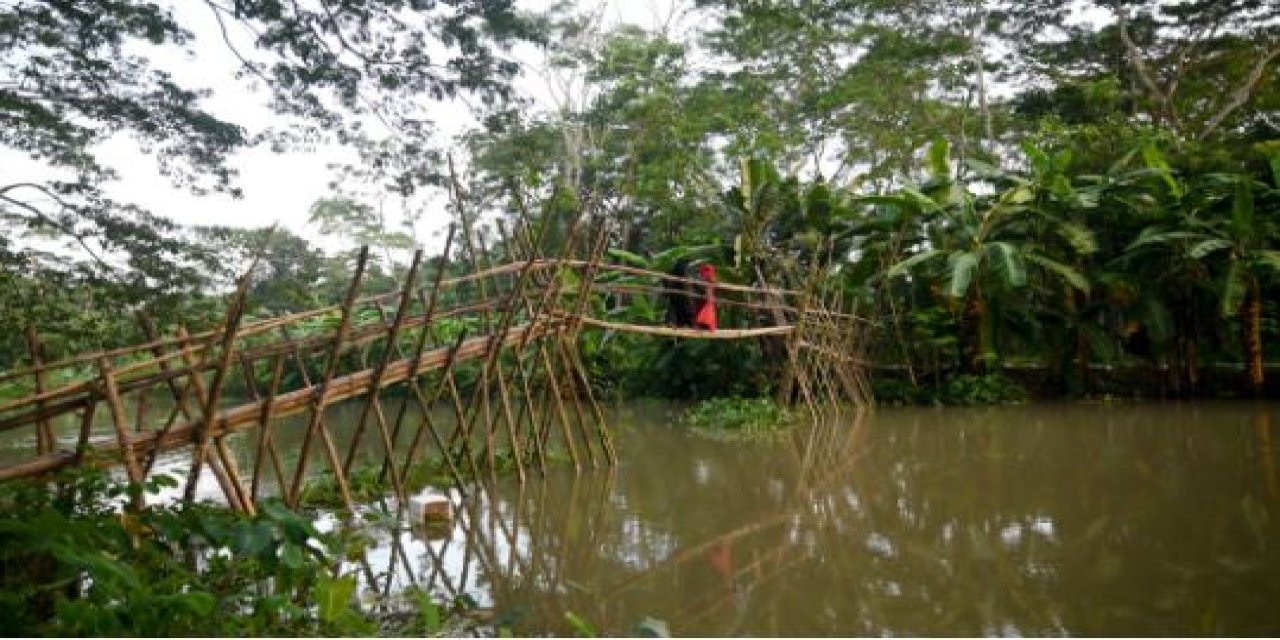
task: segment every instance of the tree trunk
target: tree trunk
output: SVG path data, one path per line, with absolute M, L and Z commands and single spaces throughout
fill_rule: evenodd
M 986 307 L 975 286 L 968 297 L 965 312 L 965 322 L 968 339 L 966 363 L 970 374 L 977 375 L 985 373 L 984 352 L 985 343 L 984 339 L 986 315 Z
M 1248 388 L 1254 396 L 1261 395 L 1264 383 L 1264 376 L 1261 334 L 1261 301 L 1258 289 L 1257 282 L 1252 282 L 1249 288 L 1247 296 L 1243 303 L 1242 328 L 1243 354 L 1246 360 L 1248 376 Z

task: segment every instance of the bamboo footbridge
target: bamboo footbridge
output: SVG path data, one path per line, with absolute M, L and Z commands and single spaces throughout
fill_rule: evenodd
M 423 251 L 416 251 L 399 291 L 361 297 L 369 250 L 362 250 L 341 304 L 285 316 L 251 319 L 244 314 L 253 268 L 240 281 L 222 322 L 213 330 L 192 334 L 180 325 L 163 335 L 148 316 L 138 313 L 146 343 L 46 363 L 38 331 L 27 330 L 32 365 L 0 374 L 0 384 L 30 388 L 24 397 L 0 402 L 0 432 L 33 433 L 29 446 L 17 448 L 0 468 L 0 480 L 33 477 L 83 465 L 122 467 L 130 483 L 145 484 L 156 472 L 160 455 L 190 450 L 184 499 L 193 500 L 203 479 L 215 481 L 229 506 L 252 515 L 263 498 L 276 496 L 297 507 L 307 485 L 321 478 L 335 484 L 345 506 L 354 510 L 353 474 L 371 475 L 403 501 L 414 466 L 436 460 L 458 488 L 507 464 L 522 483 L 558 456 L 579 470 L 612 465 L 618 457 L 580 349 L 582 331 L 613 331 L 683 339 L 758 340 L 782 354 L 781 397 L 803 403 L 815 417 L 827 408 L 865 404 L 868 394 L 860 357 L 862 323 L 811 278 L 801 290 L 716 283 L 715 295 L 722 314 L 748 324 L 712 331 L 611 321 L 607 309 L 621 300 L 660 295 L 665 274 L 605 261 L 608 234 L 569 234 L 552 258 L 530 234 L 503 234 L 505 265 L 480 265 L 477 238 L 450 228 L 443 255 L 431 261 L 433 276 L 423 278 Z M 335 407 L 358 414 L 354 434 L 340 436 L 329 427 Z M 451 249 L 460 234 L 467 275 L 445 279 Z M 236 435 L 239 457 L 227 441 Z M 324 474 L 307 471 L 324 464 Z

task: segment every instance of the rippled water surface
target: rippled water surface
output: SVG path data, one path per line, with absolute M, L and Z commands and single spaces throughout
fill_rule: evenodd
M 1045 405 L 992 409 L 884 409 L 773 443 L 733 443 L 698 437 L 671 426 L 671 410 L 660 404 L 618 408 L 613 418 L 622 462 L 614 469 L 576 473 L 564 466 L 522 487 L 510 480 L 470 489 L 450 530 L 429 534 L 416 527 L 381 539 L 363 572 L 376 585 L 426 584 L 444 596 L 467 595 L 516 631 L 569 633 L 568 610 L 602 633 L 635 634 L 642 620 L 661 621 L 673 635 L 1277 635 L 1280 626 L 1280 490 L 1276 449 L 1278 404 Z M 330 425 L 342 429 L 341 414 Z

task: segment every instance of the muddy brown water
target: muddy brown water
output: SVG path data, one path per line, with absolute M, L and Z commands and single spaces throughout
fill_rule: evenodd
M 465 594 L 495 621 L 523 633 L 572 633 L 567 611 L 599 633 L 634 635 L 658 627 L 680 636 L 1014 635 L 1279 635 L 1280 624 L 1280 455 L 1277 451 L 1279 403 L 1190 403 L 1186 404 L 1044 405 L 983 409 L 881 409 L 860 418 L 851 415 L 822 429 L 801 429 L 776 442 L 729 442 L 698 436 L 672 425 L 672 409 L 664 405 L 631 405 L 612 412 L 621 463 L 613 469 L 575 472 L 564 465 L 523 486 L 509 479 L 470 487 L 452 524 L 429 531 L 413 525 L 393 533 L 378 532 L 367 563 L 351 566 L 371 589 L 398 590 L 417 583 L 448 599 Z M 340 430 L 356 410 L 331 416 L 330 425 Z

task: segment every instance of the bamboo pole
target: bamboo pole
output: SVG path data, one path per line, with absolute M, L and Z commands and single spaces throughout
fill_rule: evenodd
M 172 418 L 181 413 L 190 421 L 193 417 L 187 406 L 187 394 L 194 385 L 190 383 L 182 389 L 178 389 L 176 378 L 170 377 L 164 381 L 174 399 L 175 405 L 171 417 L 160 431 L 160 439 L 167 433 L 175 423 Z M 163 347 L 159 346 L 158 333 L 152 319 L 143 310 L 138 310 L 136 316 L 146 338 L 150 344 L 156 344 L 150 349 L 156 358 L 163 373 L 169 373 L 169 364 L 167 359 L 162 359 Z M 159 449 L 153 449 L 149 452 L 144 474 L 149 475 L 158 457 Z M 184 357 L 184 361 L 189 358 Z
M 26 340 L 33 365 L 32 375 L 37 396 L 43 395 L 47 388 L 47 373 L 41 366 L 44 360 L 44 348 L 34 327 L 29 327 L 26 332 Z M 56 442 L 50 418 L 46 417 L 36 421 L 37 451 L 41 455 L 53 452 Z M 36 404 L 37 413 L 43 413 L 46 409 L 46 403 L 41 401 Z
M 336 374 L 345 340 L 350 327 L 353 307 L 368 262 L 368 246 L 361 248 L 357 262 L 356 270 L 341 307 L 341 319 L 329 353 L 323 378 L 320 383 L 318 395 L 314 398 L 295 473 L 287 499 L 289 506 L 296 508 L 300 499 L 311 447 L 315 436 L 319 433 L 327 454 L 344 503 L 349 510 L 355 509 L 343 468 L 323 421 L 323 414 L 328 404 L 329 385 Z
M 243 488 L 237 477 L 231 475 L 222 460 L 215 459 L 214 454 L 222 455 L 223 449 L 215 449 L 213 453 L 206 447 L 202 448 L 197 445 L 192 447 L 194 456 L 198 456 L 201 462 L 208 461 L 213 472 L 231 508 L 247 513 L 252 513 L 253 507 L 245 505 Z M 186 359 L 190 375 L 189 384 L 195 391 L 198 403 L 203 407 L 209 406 L 212 395 L 205 387 L 196 368 L 192 352 L 183 345 L 181 352 Z M 214 413 L 203 413 L 190 421 L 186 433 L 194 441 L 202 436 L 196 435 L 202 433 L 205 443 L 209 440 L 209 427 Z M 189 503 L 194 501 L 199 472 L 193 461 L 183 500 Z M 190 338 L 184 326 L 179 325 L 178 330 L 179 339 Z M 164 442 L 159 437 L 154 442 Z
M 62 468 L 74 462 L 75 457 L 54 453 L 21 463 L 0 468 L 0 480 L 36 475 Z M 256 424 L 261 409 L 255 404 L 225 409 L 212 421 L 213 429 L 210 435 L 226 435 Z M 368 393 L 371 372 L 363 371 L 335 378 L 327 394 L 329 405 Z M 319 391 L 318 384 L 282 394 L 274 399 L 276 415 L 281 418 L 307 411 Z M 143 434 L 134 440 L 137 447 L 161 446 L 164 452 L 188 445 L 192 439 L 193 423 L 176 425 L 162 440 L 152 433 Z M 509 347 L 546 334 L 551 330 L 547 325 L 540 324 L 535 326 L 525 325 L 510 331 L 503 345 Z M 466 340 L 457 351 L 457 362 L 474 360 L 484 356 L 490 337 L 484 336 Z M 418 374 L 444 367 L 452 349 L 442 347 L 427 354 L 417 368 Z M 383 386 L 400 382 L 410 375 L 413 362 L 406 360 L 393 364 L 384 378 Z M 106 452 L 114 450 L 111 445 L 105 445 Z
M 284 496 L 286 489 L 286 480 L 282 461 L 274 445 L 272 433 L 273 408 L 276 404 L 272 401 L 278 393 L 284 370 L 284 355 L 275 357 L 271 377 L 265 398 L 261 403 L 262 407 L 259 419 L 259 433 L 251 478 L 250 498 L 255 504 L 258 500 L 264 453 L 271 457 L 280 493 Z
M 195 448 L 189 477 L 183 501 L 193 502 L 203 462 L 207 456 L 208 448 L 207 425 L 216 413 L 223 389 L 223 385 L 233 357 L 237 331 L 244 314 L 250 278 L 261 256 L 261 249 L 250 267 L 241 278 L 224 320 L 225 325 L 221 341 L 221 355 L 208 390 L 201 399 L 203 421 L 198 423 L 193 433 Z M 225 446 L 219 442 L 217 448 L 225 469 L 235 483 L 235 492 L 242 500 L 245 496 L 243 486 L 240 482 L 230 461 L 225 452 Z M 246 512 L 251 514 L 255 511 L 253 505 L 245 503 L 243 507 Z M 199 376 L 193 369 L 192 382 L 198 380 Z M 184 358 L 190 351 L 183 349 Z
M 74 455 L 71 459 L 72 463 L 79 464 L 83 459 L 89 448 L 92 429 L 98 403 L 90 397 L 90 403 L 83 409 L 83 413 L 81 417 L 81 424 Z M 52 453 L 40 458 L 48 458 Z
M 120 447 L 121 457 L 124 463 L 131 484 L 135 485 L 131 500 L 134 508 L 139 511 L 145 508 L 145 500 L 142 488 L 144 477 L 135 457 L 128 428 L 128 422 L 123 403 L 111 369 L 110 359 L 104 357 L 98 360 L 98 368 Z
M 435 444 L 440 450 L 443 459 L 461 492 L 463 484 L 463 476 L 457 467 L 452 451 L 448 449 L 429 416 L 430 409 L 439 399 L 452 379 L 452 371 L 458 360 L 457 356 L 466 335 L 465 331 L 460 334 L 445 363 L 443 373 L 443 379 L 432 401 L 428 402 L 424 399 L 415 381 L 410 381 L 415 397 L 423 411 L 423 418 L 410 442 L 403 467 L 400 473 L 403 483 L 414 463 L 423 432 L 430 434 Z M 473 458 L 468 455 L 468 459 L 471 463 L 473 473 L 478 473 L 475 468 Z M 455 404 L 455 411 L 459 411 Z
M 379 403 L 379 387 L 387 368 L 395 356 L 398 345 L 397 341 L 408 313 L 422 257 L 422 250 L 418 249 L 414 253 L 401 294 L 395 317 L 391 326 L 387 331 L 384 351 L 373 373 L 371 384 L 372 389 L 362 406 L 355 433 L 352 438 L 346 459 L 343 466 L 344 473 L 350 473 L 370 412 L 376 413 L 375 420 L 378 425 L 384 448 L 385 455 L 390 456 L 395 448 Z M 398 498 L 403 502 L 408 499 L 399 477 L 393 475 L 392 484 Z M 378 309 L 382 315 L 382 308 L 380 303 Z
M 548 464 L 544 444 L 538 437 L 538 427 L 540 420 L 535 402 L 535 397 L 530 387 L 531 373 L 526 365 L 524 349 L 513 349 L 516 374 L 521 386 L 521 412 L 516 426 L 523 424 L 524 418 L 528 414 L 530 423 L 529 436 L 527 440 L 533 448 L 536 465 L 540 474 L 544 475 Z M 514 259 L 535 257 L 533 251 L 518 251 L 502 220 L 498 220 L 500 238 L 509 256 Z M 524 311 L 532 317 L 532 309 L 528 299 L 522 296 L 521 301 Z
M 441 454 L 458 487 L 462 487 L 463 480 L 452 458 L 441 443 L 441 439 L 430 416 L 433 403 L 426 402 L 419 385 L 418 369 L 421 364 L 425 347 L 432 333 L 430 323 L 436 311 L 443 277 L 448 268 L 450 255 L 457 227 L 451 223 L 448 228 L 445 245 L 441 255 L 428 297 L 422 301 L 422 292 L 418 294 L 424 309 L 423 317 L 425 321 L 415 343 L 412 359 L 411 375 L 405 379 L 412 393 L 404 398 L 395 422 L 392 440 L 397 443 L 411 398 L 418 403 L 423 416 L 406 455 L 405 476 L 411 467 L 416 454 L 417 444 L 423 429 L 429 429 L 440 448 Z M 393 452 L 387 451 L 379 475 L 380 481 L 385 481 L 386 475 L 396 467 Z M 454 350 L 446 362 L 444 376 L 452 376 L 452 364 L 458 348 L 465 337 L 465 331 L 460 335 Z M 443 377 L 435 398 L 437 401 L 445 384 Z
M 555 368 L 548 341 L 558 342 L 565 327 L 554 311 L 547 311 L 558 306 L 563 294 L 563 278 L 552 277 L 536 304 L 525 303 L 533 323 L 549 317 L 562 324 L 556 330 L 556 338 L 539 338 L 535 345 L 538 356 L 541 360 L 548 392 L 552 399 L 561 428 L 562 435 L 576 473 L 582 471 L 581 461 L 573 435 L 569 413 L 565 405 L 567 395 L 560 384 L 560 375 Z M 536 247 L 540 245 L 549 227 L 549 221 L 544 218 L 542 227 L 537 238 L 531 238 L 526 217 L 522 236 L 529 258 L 535 257 Z M 566 235 L 560 258 L 561 262 L 571 255 L 580 235 L 580 220 L 575 219 Z M 528 342 L 521 342 L 516 351 L 522 351 Z M 546 448 L 546 438 L 541 447 Z
M 593 468 L 598 467 L 595 451 L 591 444 L 590 427 L 583 408 L 581 396 L 585 394 L 591 404 L 595 402 L 589 378 L 570 355 L 569 351 L 577 341 L 582 318 L 590 297 L 593 282 L 599 267 L 599 263 L 606 250 L 608 238 L 606 225 L 600 223 L 594 242 L 588 249 L 589 265 L 585 269 L 578 288 L 578 298 L 574 309 L 565 328 L 559 335 L 557 352 L 571 382 L 576 380 L 582 389 L 571 396 L 575 414 L 578 419 L 579 431 Z M 599 423 L 596 429 L 604 429 L 604 424 Z

